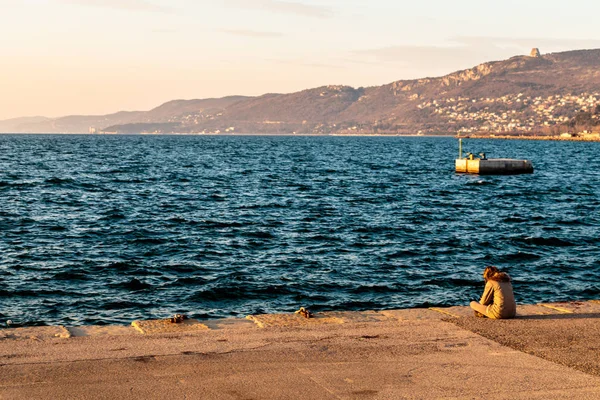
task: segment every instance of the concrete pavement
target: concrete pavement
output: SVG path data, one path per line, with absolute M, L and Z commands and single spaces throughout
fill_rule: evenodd
M 508 322 L 477 319 L 464 307 L 430 310 L 391 310 L 378 312 L 320 313 L 308 320 L 293 314 L 254 316 L 249 320 L 189 321 L 184 325 L 175 324 L 156 330 L 157 324 L 147 324 L 152 330 L 144 333 L 144 323 L 134 327 L 30 328 L 0 331 L 0 399 L 89 399 L 112 398 L 235 399 L 417 399 L 444 398 L 555 399 L 562 398 L 600 399 L 600 377 L 594 368 L 585 369 L 568 363 L 580 359 L 593 366 L 600 343 L 599 329 L 600 304 L 591 301 L 558 305 L 533 305 L 519 308 L 520 318 Z M 566 358 L 550 360 L 554 350 L 559 349 Z M 578 341 L 583 329 L 590 334 Z

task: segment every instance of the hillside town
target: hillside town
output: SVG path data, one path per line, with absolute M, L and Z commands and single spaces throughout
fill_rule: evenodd
M 446 120 L 448 124 L 456 126 L 456 132 L 460 134 L 485 133 L 513 134 L 536 133 L 543 133 L 556 135 L 591 134 L 595 123 L 590 123 L 580 132 L 576 132 L 575 124 L 571 123 L 578 116 L 589 112 L 590 122 L 599 122 L 600 114 L 600 93 L 582 93 L 578 95 L 563 95 L 559 94 L 545 97 L 533 97 L 520 94 L 471 99 L 467 97 L 448 98 L 424 102 L 416 107 L 426 112 L 430 112 Z
M 600 136 L 595 126 L 600 124 L 600 92 L 589 93 L 585 92 L 578 94 L 559 94 L 542 97 L 527 96 L 522 93 L 505 95 L 498 97 L 481 97 L 477 98 L 461 97 L 454 97 L 425 101 L 415 106 L 424 115 L 437 117 L 441 124 L 420 130 L 420 134 L 434 134 L 442 132 L 454 132 L 460 135 L 485 134 L 490 135 L 531 135 L 535 134 L 568 137 L 585 135 Z M 318 134 L 337 133 L 366 133 L 374 131 L 372 125 L 358 123 L 334 123 L 330 124 L 318 124 L 312 127 L 312 133 Z M 197 112 L 168 119 L 170 123 L 179 123 L 183 126 L 192 126 L 221 117 L 222 113 Z M 235 126 L 220 130 L 202 130 L 198 133 L 235 133 Z M 575 121 L 579 116 L 589 114 L 588 121 Z

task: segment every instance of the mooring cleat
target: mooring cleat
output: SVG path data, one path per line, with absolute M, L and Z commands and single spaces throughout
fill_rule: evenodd
M 302 316 L 306 318 L 312 318 L 313 316 L 312 312 L 311 312 L 307 309 L 303 307 L 302 307 L 297 311 L 294 313 L 299 314 Z
M 188 317 L 182 314 L 175 314 L 174 317 L 173 317 L 168 320 L 172 323 L 182 323 Z

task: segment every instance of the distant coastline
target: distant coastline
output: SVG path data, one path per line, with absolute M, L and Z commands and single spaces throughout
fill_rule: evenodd
M 447 138 L 458 137 L 452 134 L 416 134 L 394 133 L 302 133 L 244 133 L 240 132 L 232 133 L 196 133 L 182 132 L 160 133 L 100 133 L 92 134 L 84 132 L 78 133 L 54 132 L 12 133 L 14 132 L 0 132 L 0 135 L 21 135 L 25 136 L 40 135 L 53 135 L 76 136 L 107 137 L 130 136 L 200 136 L 223 137 L 250 136 L 261 136 L 300 137 L 413 137 L 418 138 L 445 137 Z
M 245 133 L 241 132 L 229 133 L 195 133 L 183 132 L 161 133 L 100 133 L 92 134 L 84 132 L 79 133 L 53 132 L 18 133 L 4 132 L 0 132 L 0 135 L 21 135 L 25 136 L 36 135 L 54 135 L 77 136 L 111 137 L 120 136 L 202 136 L 227 137 L 260 136 L 303 137 L 404 137 L 427 138 L 438 137 L 462 139 L 484 139 L 507 140 L 534 140 L 557 141 L 590 142 L 600 142 L 600 135 L 595 134 L 584 136 L 574 136 L 570 137 L 558 136 L 511 135 L 482 134 L 460 135 L 446 133 L 438 134 L 417 134 L 395 133 L 368 133 L 364 132 L 358 133 Z
M 558 141 L 566 141 L 589 142 L 600 142 L 600 136 L 596 135 L 582 136 L 573 136 L 569 137 L 561 136 L 549 136 L 515 135 L 473 135 L 464 136 L 460 135 L 454 136 L 459 139 L 490 139 L 513 140 L 535 140 Z
M 600 49 L 570 51 L 558 53 L 542 54 L 537 50 L 530 55 L 516 56 L 505 60 L 488 62 L 439 77 L 396 81 L 379 86 L 357 88 L 340 85 L 321 86 L 292 93 L 271 93 L 258 96 L 234 96 L 187 100 L 172 100 L 147 111 L 121 111 L 105 115 L 71 115 L 57 118 L 35 117 L 16 118 L 0 121 L 0 132 L 95 133 L 134 134 L 142 132 L 160 134 L 178 133 L 223 134 L 242 132 L 261 132 L 266 134 L 365 135 L 377 134 L 470 135 L 491 135 L 495 133 L 522 135 L 521 139 L 537 134 L 550 136 L 587 131 L 600 132 L 600 82 L 596 76 L 600 63 Z

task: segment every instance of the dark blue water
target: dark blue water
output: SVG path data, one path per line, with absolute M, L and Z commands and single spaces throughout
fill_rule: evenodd
M 466 176 L 453 173 L 457 144 L 452 138 L 265 137 L 26 136 L 0 135 L 0 322 L 10 319 L 26 324 L 83 324 L 128 323 L 137 318 L 165 317 L 178 311 L 199 318 L 241 316 L 253 313 L 293 311 L 304 305 L 316 310 L 350 310 L 459 305 L 479 297 L 483 286 L 481 273 L 485 265 L 494 264 L 506 269 L 513 277 L 518 302 L 600 298 L 600 184 L 599 143 L 524 141 L 467 141 L 465 151 L 484 151 L 491 157 L 531 158 L 537 171 L 532 176 Z

